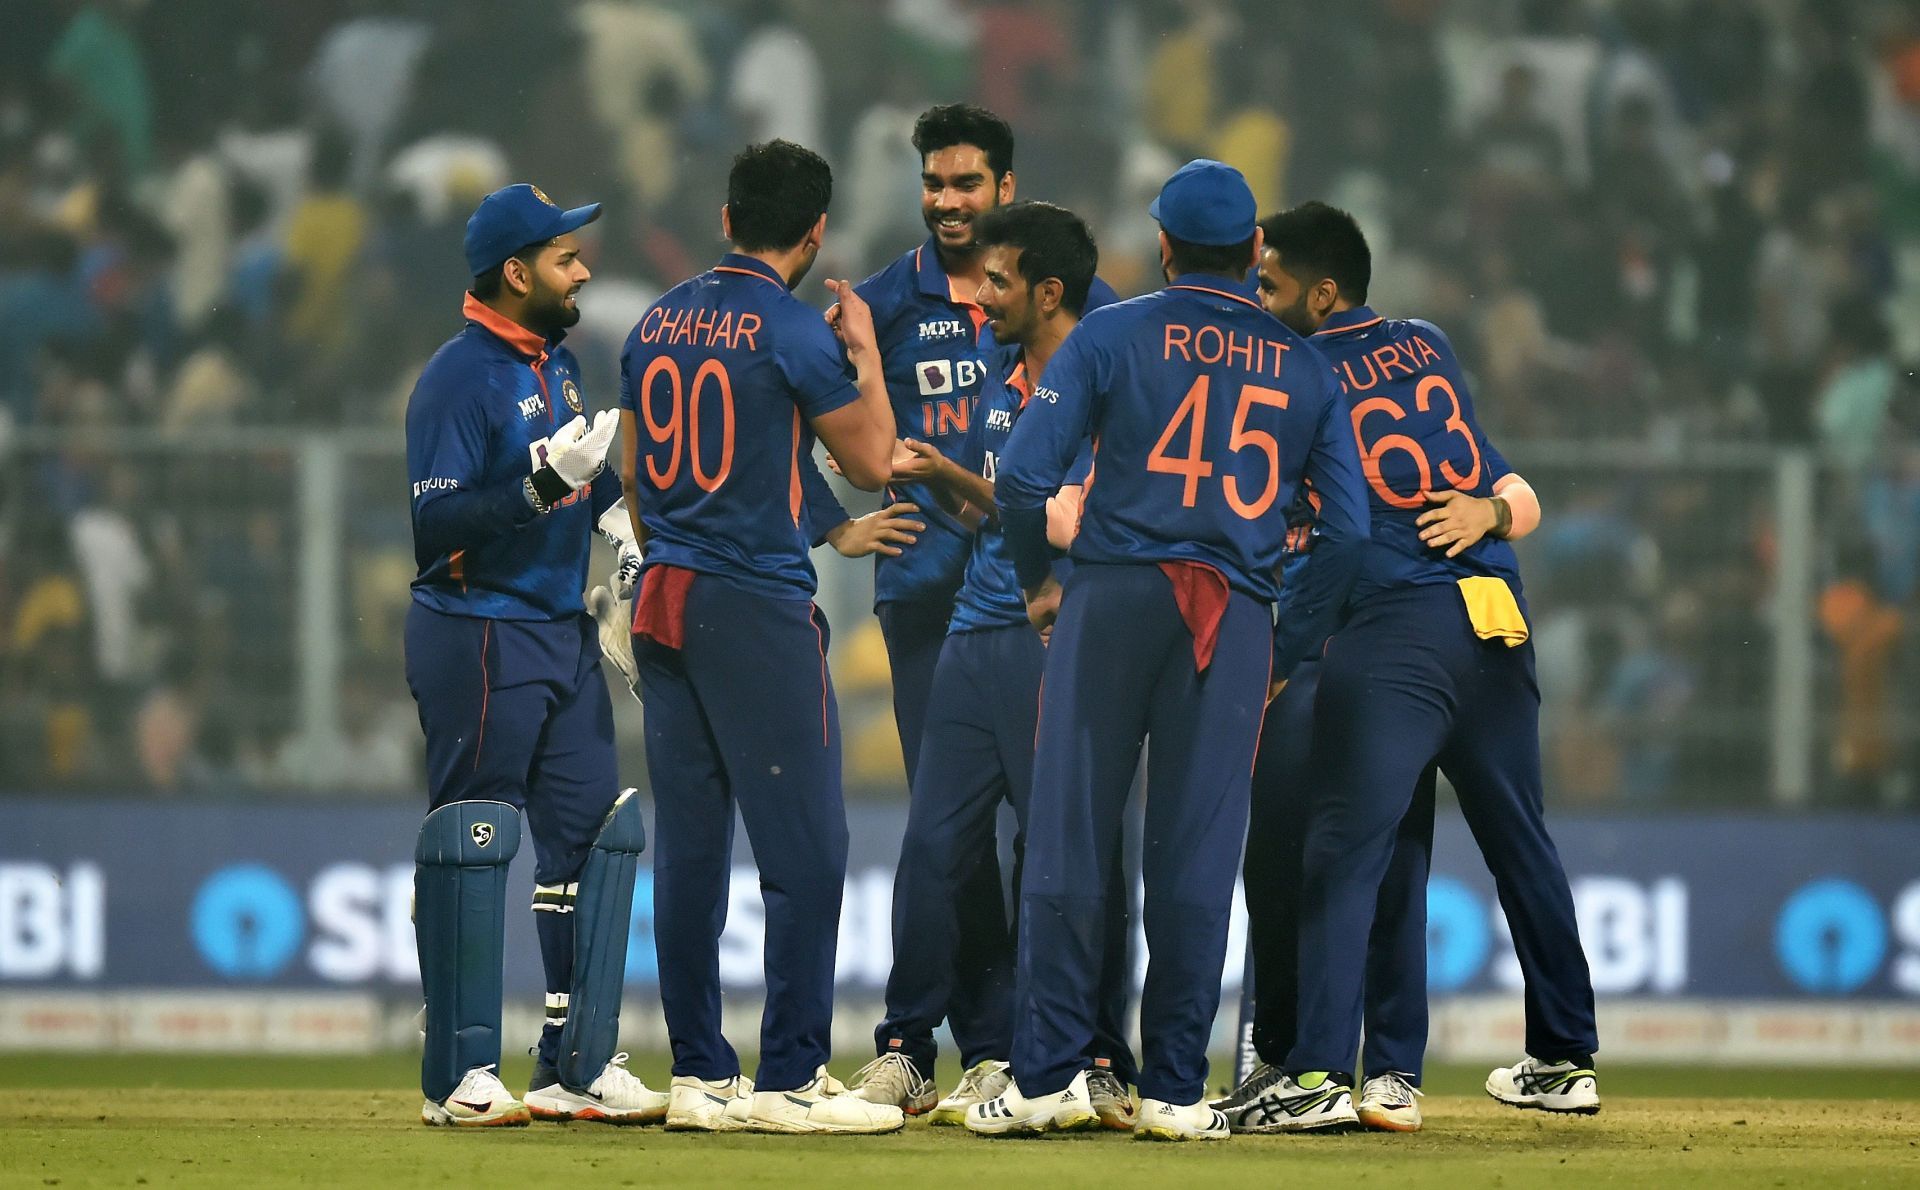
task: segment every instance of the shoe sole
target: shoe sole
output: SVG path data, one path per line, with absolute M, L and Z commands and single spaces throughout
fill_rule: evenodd
M 749 1120 L 745 1126 L 744 1131 L 775 1135 L 873 1135 L 889 1133 L 901 1130 L 904 1126 L 904 1117 L 900 1123 L 876 1126 L 818 1125 L 789 1125 L 766 1121 Z
M 1369 1130 L 1403 1133 L 1417 1132 L 1423 1128 L 1423 1121 L 1417 1120 L 1410 1122 L 1395 1119 L 1389 1112 L 1361 1108 L 1356 1111 L 1357 1122 Z
M 1218 1141 L 1229 1139 L 1231 1132 L 1193 1132 L 1161 1126 L 1147 1126 L 1133 1129 L 1135 1141 L 1150 1142 Z
M 1553 1106 L 1540 1101 L 1521 1100 L 1504 1096 L 1488 1087 L 1487 1092 L 1489 1097 L 1504 1105 L 1522 1110 L 1538 1110 L 1549 1114 L 1580 1115 L 1590 1116 L 1599 1114 L 1602 1106 L 1597 1100 L 1593 1103 L 1564 1106 Z
M 548 1109 L 527 1105 L 532 1119 L 552 1123 L 594 1122 L 618 1126 L 641 1126 L 665 1122 L 666 1109 L 650 1110 L 638 1113 L 618 1113 L 596 1108 L 587 1108 L 576 1111 L 568 1111 L 564 1109 Z
M 967 1124 L 968 1130 L 978 1136 L 993 1137 L 1039 1137 L 1051 1134 L 1068 1134 L 1098 1128 L 1101 1120 L 1095 1113 L 1088 1112 L 1083 1115 L 1069 1116 L 1063 1119 L 1052 1118 L 1036 1123 L 1025 1122 L 1008 1124 L 995 1130 L 977 1129 Z
M 490 1127 L 522 1127 L 531 1124 L 532 1115 L 524 1105 L 515 1110 L 486 1117 L 459 1118 L 443 1112 L 436 1116 L 422 1112 L 423 1125 L 437 1127 L 475 1128 Z
M 742 1122 L 733 1120 L 712 1123 L 683 1119 L 677 1121 L 669 1117 L 663 1124 L 663 1131 L 725 1133 L 745 1131 L 747 1126 Z
M 1313 1132 L 1334 1132 L 1349 1131 L 1361 1126 L 1356 1113 L 1342 1116 L 1322 1117 L 1303 1120 L 1229 1128 L 1233 1133 L 1248 1135 L 1268 1135 Z
M 930 1126 L 955 1126 L 964 1127 L 966 1116 L 966 1108 L 956 1109 L 946 1109 L 934 1108 L 927 1113 L 927 1121 Z
M 1095 1112 L 1102 1127 L 1109 1130 L 1131 1132 L 1135 1130 L 1136 1122 L 1133 1116 L 1123 1117 L 1117 1114 L 1111 1115 Z

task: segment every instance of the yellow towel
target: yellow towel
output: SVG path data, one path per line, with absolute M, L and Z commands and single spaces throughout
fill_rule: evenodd
M 1476 636 L 1484 640 L 1502 639 L 1509 648 L 1517 646 L 1529 640 L 1530 631 L 1511 589 L 1503 579 L 1490 576 L 1465 577 L 1457 581 Z

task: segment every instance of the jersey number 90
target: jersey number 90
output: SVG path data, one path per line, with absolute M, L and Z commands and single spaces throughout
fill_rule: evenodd
M 652 447 L 646 452 L 645 469 L 648 479 L 658 489 L 667 490 L 677 480 L 684 455 L 694 481 L 705 492 L 715 492 L 727 479 L 732 467 L 735 438 L 735 407 L 729 371 L 719 359 L 707 358 L 694 370 L 690 386 L 684 381 L 679 363 L 669 356 L 657 356 L 647 365 L 640 382 L 637 401 L 644 426 L 655 447 L 666 445 L 664 456 Z M 712 471 L 706 470 L 703 461 L 702 413 L 712 416 L 710 395 L 718 397 L 719 437 L 719 461 Z M 664 396 L 665 416 L 656 419 L 657 398 Z

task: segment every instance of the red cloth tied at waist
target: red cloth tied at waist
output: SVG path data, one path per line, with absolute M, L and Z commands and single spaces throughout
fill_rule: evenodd
M 677 650 L 684 648 L 686 602 L 689 590 L 697 572 L 667 564 L 659 564 L 646 569 L 634 602 L 632 635 L 649 639 L 665 647 Z
M 1220 627 L 1229 599 L 1230 591 L 1227 579 L 1219 570 L 1207 564 L 1190 561 L 1164 561 L 1158 565 L 1171 583 L 1175 600 L 1183 621 L 1192 635 L 1196 673 L 1204 673 L 1210 665 L 1219 636 Z

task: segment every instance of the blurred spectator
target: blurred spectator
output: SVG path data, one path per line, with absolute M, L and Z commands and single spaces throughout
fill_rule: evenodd
M 824 87 L 819 59 L 806 37 L 788 21 L 776 0 L 759 0 L 750 9 L 747 23 L 752 29 L 731 65 L 728 97 L 745 141 L 756 142 L 779 138 L 818 150 L 826 145 L 822 135 Z
M 73 5 L 74 15 L 57 42 L 46 67 L 47 77 L 69 97 L 71 105 L 70 132 L 83 147 L 110 146 L 127 176 L 137 177 L 146 171 L 151 158 L 153 114 L 143 51 L 126 18 L 139 0 L 84 0 Z

